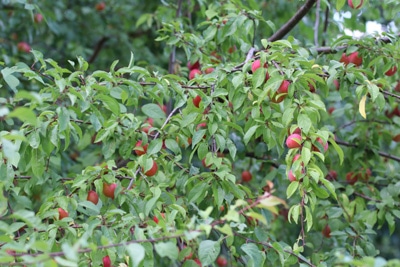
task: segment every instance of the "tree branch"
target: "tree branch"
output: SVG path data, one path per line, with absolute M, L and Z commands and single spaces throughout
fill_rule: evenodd
M 267 40 L 271 42 L 276 41 L 281 39 L 295 27 L 305 15 L 306 15 L 316 2 L 318 0 L 308 0 L 294 15 L 292 18 L 277 31 L 270 37 Z
M 320 15 L 319 17 L 320 9 L 320 0 L 317 0 L 316 5 L 316 18 L 314 28 L 314 44 L 315 46 L 319 46 L 318 39 L 318 33 L 319 27 Z
M 391 159 L 396 161 L 399 162 L 400 162 L 400 157 L 395 156 L 387 153 L 386 152 L 378 151 L 374 151 L 370 149 L 364 149 L 367 151 L 371 151 L 378 154 L 379 155 L 385 158 Z M 336 143 L 343 146 L 358 148 L 359 146 L 355 144 L 351 144 L 347 142 L 336 140 Z
M 94 51 L 90 58 L 89 58 L 88 62 L 89 64 L 94 62 L 94 61 L 97 57 L 100 51 L 105 43 L 105 42 L 110 38 L 105 36 L 101 38 L 97 43 L 94 49 Z

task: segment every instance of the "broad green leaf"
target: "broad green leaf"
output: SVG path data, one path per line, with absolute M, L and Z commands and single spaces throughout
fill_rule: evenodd
M 126 246 L 126 249 L 130 257 L 130 262 L 132 262 L 132 266 L 135 267 L 139 266 L 145 257 L 145 250 L 142 245 L 133 243 L 135 244 L 130 244 Z
M 178 257 L 179 251 L 177 246 L 176 243 L 172 242 L 159 242 L 154 245 L 155 250 L 160 257 L 167 257 L 171 259 L 172 260 L 176 260 Z
M 248 262 L 247 262 L 246 266 L 253 267 L 255 267 L 264 266 L 264 265 L 266 258 L 265 252 L 260 250 L 257 246 L 256 244 L 252 243 L 245 243 L 247 244 L 243 244 L 240 248 L 242 250 L 249 256 L 251 260 Z
M 255 125 L 251 127 L 250 127 L 243 138 L 244 143 L 247 144 L 250 140 L 251 138 L 254 134 L 260 125 Z
M 202 240 L 199 246 L 199 250 L 198 252 L 199 258 L 203 266 L 206 266 L 214 263 L 220 253 L 220 249 L 221 245 L 220 242 L 216 241 L 208 240 Z
M 25 107 L 17 107 L 17 108 L 10 112 L 7 116 L 7 117 L 12 118 L 17 118 L 23 122 L 26 122 L 34 126 L 38 125 L 37 124 L 36 118 L 36 114 L 31 110 Z
M 151 103 L 142 106 L 142 111 L 144 114 L 150 118 L 157 119 L 165 119 L 166 117 L 165 113 L 164 112 L 159 105 Z

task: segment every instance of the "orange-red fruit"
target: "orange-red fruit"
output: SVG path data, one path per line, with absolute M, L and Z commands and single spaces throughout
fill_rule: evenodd
M 341 62 L 345 64 L 343 65 L 348 65 L 350 63 L 349 58 L 345 53 L 342 53 L 342 55 L 340 61 Z
M 194 79 L 197 75 L 201 75 L 202 72 L 198 69 L 192 69 L 189 74 L 189 80 L 190 80 Z
M 349 56 L 349 62 L 355 64 L 353 65 L 360 66 L 362 63 L 362 58 L 357 54 L 359 54 L 357 50 L 356 52 L 351 53 Z
M 251 68 L 253 73 L 255 73 L 255 72 L 259 67 L 260 69 L 261 63 L 262 62 L 258 59 L 259 60 L 255 60 L 252 64 Z
M 394 89 L 396 92 L 400 92 L 400 81 L 398 81 L 398 82 Z
M 199 123 L 196 128 L 196 130 L 200 130 L 198 129 L 205 127 L 203 128 L 207 127 L 207 125 L 204 121 L 204 123 Z
M 281 84 L 276 93 L 272 98 L 271 101 L 275 103 L 279 103 L 283 101 L 286 97 L 288 92 L 288 88 L 290 84 L 290 82 L 286 80 L 283 80 Z M 279 96 L 279 97 L 276 96 L 280 95 Z
M 193 99 L 193 103 L 196 108 L 199 108 L 201 100 L 202 100 L 200 96 L 198 95 Z
M 63 220 L 62 219 L 67 217 L 69 216 L 68 212 L 61 208 L 58 208 L 59 218 L 59 220 Z
M 351 8 L 360 9 L 358 8 L 362 7 L 363 3 L 364 0 L 360 0 L 359 5 L 355 7 L 354 8 L 353 0 L 348 0 L 348 4 Z
M 195 261 L 197 265 L 201 267 L 202 265 L 199 259 L 198 260 L 197 258 L 193 260 Z
M 330 181 L 337 180 L 337 172 L 333 170 L 330 170 L 325 178 Z
M 159 219 L 155 216 L 154 215 L 153 220 L 157 225 L 159 223 Z
M 338 80 L 336 79 L 334 79 L 333 82 L 334 85 L 337 91 L 338 90 L 340 89 L 340 84 Z
M 331 114 L 332 114 L 335 109 L 334 107 L 330 107 L 328 110 L 328 113 Z
M 25 42 L 19 42 L 17 45 L 17 47 L 18 51 L 28 53 L 30 52 L 31 48 L 29 44 Z
M 102 260 L 103 262 L 103 267 L 111 267 L 111 261 L 109 256 L 107 255 L 108 256 L 104 256 Z
M 196 61 L 196 62 L 192 64 L 193 63 L 189 62 L 187 64 L 188 69 L 191 70 L 196 69 L 200 69 L 200 65 L 199 61 Z
M 288 174 L 288 178 L 290 182 L 293 182 L 297 180 L 292 170 L 290 170 Z
M 289 135 L 286 141 L 286 146 L 291 149 L 295 148 L 299 148 L 301 147 L 301 143 L 302 139 L 300 135 L 298 134 L 293 134 Z
M 214 70 L 214 68 L 210 67 L 211 68 L 207 68 L 205 71 L 206 74 L 209 74 L 213 72 Z
M 34 15 L 34 22 L 37 23 L 41 23 L 43 19 L 43 15 L 39 13 L 38 13 Z
M 293 164 L 296 160 L 300 159 L 301 155 L 300 154 L 296 154 L 293 158 L 292 162 Z
M 158 169 L 158 167 L 156 161 L 153 160 L 153 163 L 152 168 L 145 172 L 145 175 L 148 176 L 153 176 L 157 173 Z
M 395 135 L 392 139 L 392 140 L 396 142 L 400 142 L 400 134 Z
M 95 7 L 96 10 L 99 11 L 103 11 L 105 9 L 106 5 L 104 2 L 99 2 L 101 3 L 97 3 Z
M 248 171 L 243 171 L 242 174 L 242 180 L 243 182 L 247 182 L 251 181 L 252 177 L 252 174 Z
M 227 259 L 223 256 L 219 256 L 216 261 L 216 263 L 219 267 L 223 267 L 227 266 Z
M 136 154 L 139 156 L 145 154 L 146 154 L 148 146 L 148 144 L 144 144 L 146 145 L 142 146 L 142 140 L 139 140 L 136 144 L 134 149 Z
M 331 230 L 329 226 L 330 225 L 326 225 L 322 231 L 322 235 L 327 238 L 330 238 Z
M 103 194 L 107 197 L 113 199 L 115 198 L 115 195 L 114 195 L 116 187 L 117 187 L 117 184 L 115 183 L 111 184 L 103 183 Z
M 393 76 L 397 71 L 397 66 L 394 66 L 386 72 L 385 73 L 386 76 Z
M 346 180 L 350 185 L 354 185 L 357 181 L 358 179 L 358 175 L 357 175 L 352 172 L 350 172 L 346 174 Z
M 252 68 L 252 73 L 255 73 L 256 70 L 261 67 L 261 62 L 258 58 L 258 60 L 256 60 L 252 63 L 251 70 Z M 268 71 L 266 74 L 265 81 L 267 81 L 270 77 Z M 269 67 L 268 66 L 265 62 L 264 67 L 265 68 Z
M 96 205 L 97 205 L 98 201 L 99 201 L 99 197 L 97 193 L 95 191 L 91 190 L 89 192 L 88 191 L 87 200 L 91 202 Z

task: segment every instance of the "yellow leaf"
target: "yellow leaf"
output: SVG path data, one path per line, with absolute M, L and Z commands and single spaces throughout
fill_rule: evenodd
M 366 95 L 364 95 L 360 101 L 359 106 L 359 111 L 361 115 L 365 120 L 366 118 L 365 106 L 366 102 Z

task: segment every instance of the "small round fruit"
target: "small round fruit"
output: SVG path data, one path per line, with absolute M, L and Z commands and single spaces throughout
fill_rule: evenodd
M 227 266 L 227 262 L 228 263 L 226 258 L 223 256 L 219 256 L 216 261 L 216 263 L 219 267 L 223 267 Z
M 199 108 L 201 100 L 202 100 L 200 96 L 198 95 L 193 99 L 193 103 L 196 108 Z
M 148 146 L 148 144 L 144 144 L 146 145 L 142 146 L 142 140 L 139 140 L 136 144 L 134 149 L 137 156 L 138 154 L 138 156 L 146 154 Z
M 107 197 L 113 199 L 115 198 L 115 190 L 117 186 L 117 184 L 115 183 L 111 184 L 103 183 L 103 194 Z
M 213 72 L 214 70 L 214 68 L 210 67 L 211 68 L 207 68 L 205 71 L 206 74 L 209 74 Z
M 297 180 L 292 170 L 290 170 L 288 174 L 288 178 L 290 182 L 293 182 Z
M 330 181 L 336 181 L 337 179 L 337 172 L 333 170 L 330 170 L 325 178 Z
M 203 73 L 198 69 L 192 69 L 189 74 L 189 80 L 190 80 L 194 79 L 197 75 L 201 75 Z
M 157 225 L 159 222 L 159 220 L 157 216 L 155 216 L 154 215 L 153 220 Z
M 396 142 L 400 142 L 400 134 L 395 135 L 392 139 L 392 140 Z
M 286 141 L 286 146 L 291 149 L 298 148 L 302 147 L 301 146 L 302 137 L 298 134 L 292 134 L 290 135 L 289 135 Z
M 244 182 L 248 182 L 252 180 L 252 174 L 248 171 L 243 171 L 242 174 L 242 181 Z
M 17 45 L 17 50 L 21 52 L 29 53 L 31 49 L 30 45 L 28 43 L 24 42 L 19 42 Z
M 150 169 L 147 171 L 145 173 L 146 176 L 153 176 L 157 173 L 158 169 L 158 167 L 156 161 L 153 160 L 153 164 L 151 168 L 152 169 Z
M 363 60 L 362 59 L 359 55 L 358 51 L 351 53 L 348 58 L 349 58 L 349 62 L 355 64 L 353 65 L 359 66 L 361 65 Z
M 329 226 L 330 225 L 326 225 L 322 231 L 322 235 L 327 238 L 330 238 L 331 237 L 330 233 L 331 235 L 331 230 Z
M 67 217 L 69 216 L 68 212 L 61 208 L 58 208 L 59 218 L 59 220 L 63 220 L 62 219 Z
M 255 72 L 259 67 L 260 69 L 261 63 L 262 62 L 258 59 L 259 60 L 255 60 L 252 64 L 251 68 L 253 73 L 255 73 Z
M 199 259 L 197 258 L 193 260 L 195 261 L 195 263 L 199 266 L 201 267 L 202 265 Z
M 109 256 L 107 256 L 109 255 L 105 256 L 102 258 L 103 266 L 104 267 L 111 267 L 111 261 Z
M 346 54 L 347 53 L 342 53 L 341 59 L 338 61 L 345 64 L 343 65 L 348 65 L 350 63 L 349 58 Z
M 43 15 L 39 13 L 38 13 L 34 15 L 34 22 L 38 24 L 42 22 L 43 18 Z
M 396 74 L 397 70 L 397 66 L 394 66 L 386 72 L 385 73 L 386 76 L 394 76 L 392 75 Z
M 97 193 L 95 191 L 91 190 L 89 192 L 88 191 L 87 200 L 91 202 L 96 205 L 97 205 L 98 201 L 99 201 L 99 197 Z
M 189 62 L 187 64 L 188 69 L 191 70 L 196 69 L 200 69 L 200 65 L 199 61 L 196 61 L 196 62 L 192 64 L 193 63 Z
M 354 185 L 357 181 L 358 179 L 358 175 L 357 175 L 352 172 L 350 172 L 346 174 L 346 180 L 350 185 Z
M 101 3 L 97 3 L 95 6 L 95 9 L 98 11 L 102 11 L 106 8 L 106 4 L 103 2 L 99 2 Z
M 359 4 L 355 7 L 354 6 L 353 1 L 355 0 L 348 0 L 348 5 L 352 8 L 358 9 L 362 7 L 363 3 L 364 0 L 360 0 Z

